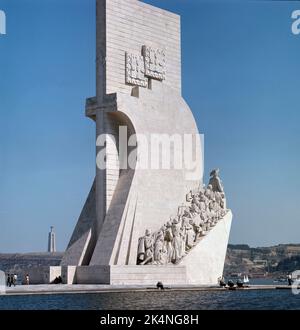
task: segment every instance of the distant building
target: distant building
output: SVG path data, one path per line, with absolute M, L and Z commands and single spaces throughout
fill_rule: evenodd
M 253 262 L 254 264 L 264 266 L 266 267 L 268 265 L 268 261 L 266 260 L 255 259 Z
M 252 274 L 251 272 L 251 277 L 254 278 L 263 278 L 268 276 L 268 272 L 253 272 Z
M 55 236 L 54 227 L 51 226 L 51 229 L 48 236 L 48 252 L 51 253 L 52 253 L 56 252 L 56 241 Z

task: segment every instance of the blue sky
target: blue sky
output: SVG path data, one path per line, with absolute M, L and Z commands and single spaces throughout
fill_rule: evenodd
M 300 2 L 273 2 L 174 0 L 147 0 L 147 2 L 178 13 L 182 16 L 183 95 L 193 111 L 200 131 L 205 135 L 205 165 L 207 174 L 211 168 L 220 167 L 223 181 L 227 192 L 228 202 L 234 213 L 230 242 L 259 246 L 282 243 L 300 243 L 300 188 L 300 157 L 299 153 L 300 135 L 300 101 L 299 97 L 300 77 L 300 35 L 296 36 L 291 33 L 291 14 L 294 9 L 300 9 Z M 95 173 L 95 131 L 93 122 L 84 117 L 85 98 L 95 94 L 95 0 L 0 0 L 0 8 L 7 13 L 7 36 L 0 36 L 0 155 L 0 252 L 44 251 L 47 247 L 47 234 L 51 224 L 56 228 L 58 249 L 63 250 L 66 246 L 89 190 Z

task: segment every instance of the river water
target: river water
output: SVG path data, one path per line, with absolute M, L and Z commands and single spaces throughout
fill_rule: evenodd
M 37 309 L 48 310 L 113 310 L 111 309 L 124 310 L 149 309 L 156 310 L 160 309 L 187 310 L 215 310 L 222 309 L 256 310 L 267 309 L 275 310 L 278 309 L 300 309 L 300 294 L 295 295 L 289 290 L 243 290 L 231 291 L 227 290 L 215 291 L 163 291 L 151 292 L 101 293 L 69 294 L 45 295 L 15 296 L 0 296 L 0 309 L 5 310 L 16 309 L 35 310 Z

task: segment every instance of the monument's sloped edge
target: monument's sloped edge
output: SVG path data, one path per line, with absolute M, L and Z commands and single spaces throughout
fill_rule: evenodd
M 229 238 L 232 219 L 232 213 L 230 210 L 218 223 L 189 253 L 182 261 L 180 264 L 186 266 L 187 274 L 187 283 L 191 284 L 214 285 L 218 283 L 218 278 L 222 276 L 223 272 L 227 248 Z

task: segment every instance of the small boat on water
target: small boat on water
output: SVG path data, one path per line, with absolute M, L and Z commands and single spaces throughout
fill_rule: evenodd
M 243 283 L 246 284 L 248 284 L 250 282 L 248 276 L 249 275 L 244 275 Z
M 244 275 L 243 277 L 241 276 L 237 279 L 236 284 L 234 283 L 232 279 L 229 280 L 227 284 L 226 288 L 230 290 L 234 290 L 238 289 L 249 288 L 249 285 L 248 285 L 250 281 L 249 280 L 248 275 Z

